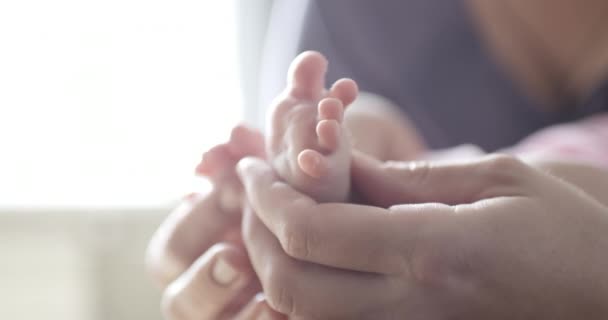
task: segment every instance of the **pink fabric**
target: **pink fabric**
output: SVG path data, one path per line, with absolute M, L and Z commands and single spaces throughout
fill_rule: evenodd
M 507 152 L 521 155 L 535 155 L 567 160 L 571 160 L 583 162 L 603 167 L 608 169 L 608 113 L 601 114 L 587 118 L 578 122 L 553 126 L 533 134 L 511 149 Z

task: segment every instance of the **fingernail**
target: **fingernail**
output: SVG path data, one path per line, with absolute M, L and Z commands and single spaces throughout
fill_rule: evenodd
M 212 271 L 212 276 L 215 281 L 219 284 L 223 286 L 227 286 L 231 284 L 237 278 L 238 274 L 237 270 L 232 266 L 223 258 L 219 258 L 216 262 Z

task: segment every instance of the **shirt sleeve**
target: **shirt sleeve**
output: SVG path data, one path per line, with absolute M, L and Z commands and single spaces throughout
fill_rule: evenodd
M 505 151 L 523 157 L 540 157 L 581 162 L 598 166 L 608 168 L 608 113 L 603 113 L 575 122 L 552 126 L 532 134 L 515 146 Z

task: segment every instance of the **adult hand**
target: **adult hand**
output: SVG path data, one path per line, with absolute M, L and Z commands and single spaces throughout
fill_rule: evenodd
M 508 156 L 493 156 L 458 164 L 380 164 L 356 154 L 353 164 L 353 179 L 362 194 L 381 207 L 346 204 L 319 204 L 280 181 L 265 162 L 250 158 L 242 160 L 238 167 L 251 207 L 244 215 L 244 240 L 269 303 L 274 309 L 294 317 L 323 319 L 608 319 L 608 258 L 608 209 L 573 186 Z
M 167 320 L 176 320 L 257 319 L 265 314 L 266 319 L 282 319 L 269 309 L 262 296 L 256 294 L 260 291 L 259 282 L 251 267 L 241 239 L 241 217 L 240 184 L 234 172 L 234 165 L 244 155 L 263 156 L 263 144 L 261 135 L 243 127 L 238 127 L 233 130 L 231 142 L 215 147 L 207 152 L 202 163 L 197 169 L 198 173 L 209 176 L 213 183 L 213 188 L 210 192 L 191 196 L 175 210 L 169 216 L 158 229 L 149 245 L 146 262 L 151 274 L 163 289 L 162 311 Z

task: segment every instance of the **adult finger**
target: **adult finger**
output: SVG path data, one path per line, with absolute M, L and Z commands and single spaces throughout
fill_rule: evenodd
M 534 180 L 529 177 L 535 174 L 534 170 L 515 157 L 503 155 L 492 155 L 453 163 L 425 161 L 413 162 L 391 162 L 383 163 L 361 153 L 354 151 L 352 165 L 352 181 L 357 191 L 370 203 L 384 207 L 406 203 L 426 203 L 435 202 L 452 205 L 472 203 L 479 200 L 500 196 L 516 196 L 521 195 L 524 186 Z
M 245 187 L 248 200 L 256 213 L 279 241 L 285 253 L 296 259 L 334 267 L 360 271 L 392 274 L 401 272 L 405 264 L 400 235 L 407 234 L 409 229 L 415 228 L 416 224 L 410 224 L 400 221 L 401 217 L 392 214 L 387 210 L 375 207 L 335 203 L 319 204 L 307 196 L 300 193 L 287 184 L 280 181 L 270 166 L 262 160 L 247 157 L 238 164 L 238 171 Z
M 226 309 L 232 305 L 246 289 L 249 284 L 254 278 L 254 274 L 249 264 L 244 250 L 228 244 L 217 244 L 209 250 L 192 264 L 189 269 L 171 284 L 164 292 L 162 302 L 162 311 L 166 318 L 172 320 L 207 319 L 212 320 L 220 318 Z M 253 298 L 254 292 L 249 292 L 247 299 Z
M 265 150 L 264 145 L 264 137 L 261 131 L 243 124 L 241 124 L 234 127 L 231 132 L 230 141 L 228 145 L 230 151 L 233 157 L 237 159 L 247 156 L 264 157 Z
M 227 214 L 219 208 L 219 191 L 215 189 L 207 193 L 191 197 L 178 206 L 166 219 L 152 237 L 146 253 L 146 264 L 148 270 L 156 281 L 164 288 L 184 271 L 202 254 L 213 244 L 229 236 L 231 232 L 237 234 L 240 227 L 240 216 Z
M 289 316 L 307 316 L 311 318 L 330 319 L 347 319 L 366 311 L 380 308 L 384 305 L 394 302 L 407 285 L 402 282 L 394 282 L 388 277 L 377 274 L 351 271 L 328 267 L 297 260 L 285 254 L 279 242 L 250 209 L 246 208 L 244 213 L 243 228 L 245 242 L 254 268 L 260 280 L 269 303 L 274 309 Z

